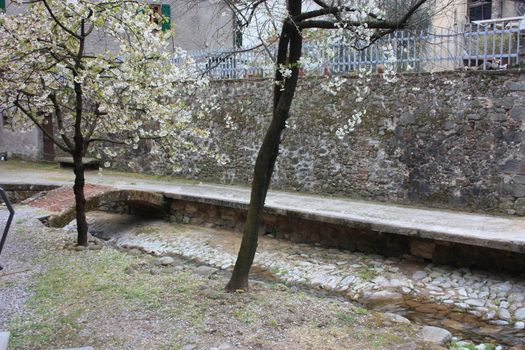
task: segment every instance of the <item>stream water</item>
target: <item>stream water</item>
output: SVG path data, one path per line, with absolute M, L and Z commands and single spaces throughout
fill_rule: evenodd
M 137 249 L 157 255 L 178 255 L 220 268 L 231 269 L 240 241 L 240 235 L 232 232 L 188 225 L 174 224 L 158 219 L 147 220 L 139 217 L 101 212 L 91 212 L 89 216 L 91 233 L 100 238 L 111 241 L 120 248 Z M 418 324 L 435 326 L 447 329 L 453 334 L 461 339 L 466 339 L 476 343 L 494 343 L 507 347 L 525 345 L 525 331 L 515 328 L 511 325 L 498 325 L 467 312 L 462 312 L 452 305 L 436 302 L 424 295 L 417 296 L 403 292 L 403 298 L 393 301 L 374 303 L 357 300 L 370 309 L 397 313 Z M 295 259 L 294 263 L 301 263 L 300 259 L 308 254 L 290 255 L 292 249 L 297 250 L 297 246 L 289 242 L 262 237 L 259 247 L 259 253 L 267 251 L 271 254 L 282 252 L 281 257 L 283 262 Z M 256 263 L 251 274 L 256 278 L 275 280 L 282 280 L 277 268 L 262 267 Z M 306 282 L 297 284 L 302 288 L 310 290 L 316 293 L 327 293 L 343 299 L 349 294 L 331 290 L 319 290 Z M 400 271 L 410 270 L 412 262 L 399 261 Z M 323 256 L 321 247 L 304 248 L 307 254 L 310 249 L 316 249 Z M 332 262 L 320 260 L 316 266 L 321 266 Z M 337 254 L 327 249 L 326 256 Z M 345 257 L 353 253 L 343 252 L 341 256 Z M 420 266 L 414 266 L 412 270 L 420 269 Z

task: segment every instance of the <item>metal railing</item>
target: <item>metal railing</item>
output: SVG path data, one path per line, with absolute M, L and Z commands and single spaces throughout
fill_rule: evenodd
M 7 195 L 5 191 L 0 186 L 0 196 L 4 202 L 9 212 L 10 213 L 4 229 L 3 235 L 0 241 L 0 256 L 6 241 L 7 237 L 15 212 Z M 0 267 L 0 271 L 3 270 L 3 266 L 1 264 Z
M 306 41 L 303 46 L 303 65 L 305 74 L 323 75 L 332 74 L 343 74 L 363 68 L 375 70 L 380 66 L 392 65 L 395 71 L 407 71 L 428 72 L 463 69 L 504 69 L 519 66 L 523 49 L 520 40 L 525 31 L 520 31 L 521 16 L 513 18 L 474 22 L 461 27 L 445 28 L 421 31 L 399 31 L 384 37 L 372 45 L 363 49 L 356 49 L 346 45 L 317 41 Z M 198 50 L 186 52 L 192 58 L 198 71 L 215 79 L 241 79 L 272 76 L 274 72 L 273 62 L 265 50 L 243 50 L 220 49 L 216 50 Z

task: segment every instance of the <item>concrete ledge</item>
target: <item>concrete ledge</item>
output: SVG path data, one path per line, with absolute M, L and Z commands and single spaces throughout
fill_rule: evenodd
M 264 225 L 267 231 L 283 231 L 282 238 L 299 242 L 314 243 L 346 249 L 397 255 L 409 253 L 440 263 L 454 263 L 462 260 L 473 266 L 504 268 L 519 272 L 519 267 L 525 269 L 525 217 L 506 217 L 409 207 L 338 198 L 333 198 L 282 192 L 270 192 L 266 201 Z M 209 223 L 230 229 L 242 229 L 251 191 L 246 188 L 205 184 L 191 185 L 185 183 L 150 181 L 130 178 L 125 181 L 112 182 L 107 194 L 100 197 L 90 209 L 95 209 L 98 204 L 112 202 L 133 202 L 158 206 L 163 201 L 171 206 L 171 215 L 185 217 L 181 222 L 200 224 Z M 93 176 L 91 182 L 107 186 L 110 182 L 106 179 Z M 223 217 L 211 216 L 207 212 L 213 213 L 219 210 Z M 47 185 L 58 185 L 45 182 L 41 182 Z M 228 222 L 224 227 L 221 222 Z
M 299 218 L 315 221 L 347 226 L 351 228 L 368 229 L 374 231 L 477 246 L 521 253 L 525 253 L 525 218 L 513 218 L 438 210 L 413 208 L 349 200 L 274 192 L 269 194 L 265 209 L 266 213 Z M 239 196 L 235 199 L 215 198 L 208 192 L 206 196 L 199 196 L 188 194 L 165 192 L 164 195 L 169 198 L 245 210 L 248 206 L 248 199 Z

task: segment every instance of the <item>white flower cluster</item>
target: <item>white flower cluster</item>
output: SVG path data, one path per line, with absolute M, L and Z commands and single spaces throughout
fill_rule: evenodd
M 233 122 L 231 115 L 228 113 L 224 118 L 225 124 L 227 129 L 236 130 L 238 129 L 237 125 Z
M 354 131 L 356 126 L 360 124 L 362 122 L 362 118 L 366 113 L 366 109 L 362 111 L 359 111 L 354 114 L 348 119 L 346 124 L 342 127 L 337 129 L 336 134 L 337 137 L 342 140 L 345 136 Z
M 321 84 L 321 88 L 325 91 L 335 96 L 336 95 L 341 91 L 344 85 L 347 81 L 347 79 L 342 77 L 336 76 L 334 77 L 327 77 L 327 82 Z
M 292 71 L 290 67 L 286 65 L 279 65 L 278 70 L 280 73 L 282 77 L 282 80 L 276 80 L 274 84 L 281 88 L 279 89 L 284 92 L 286 80 L 290 78 L 292 74 Z
M 110 142 L 135 149 L 144 139 L 158 141 L 162 146 L 152 148 L 152 152 L 168 152 L 166 161 L 175 160 L 178 149 L 199 151 L 198 140 L 207 137 L 207 131 L 196 128 L 193 118 L 205 115 L 216 108 L 208 96 L 199 97 L 206 102 L 192 104 L 188 101 L 209 82 L 196 73 L 196 66 L 180 48 L 170 46 L 172 31 L 160 31 L 158 24 L 151 20 L 152 13 L 148 5 L 122 0 L 103 2 L 96 0 L 46 0 L 49 9 L 41 2 L 33 2 L 21 15 L 0 15 L 0 109 L 7 109 L 14 119 L 13 127 L 22 132 L 35 124 L 42 126 L 46 116 L 52 116 L 58 132 L 54 141 L 64 149 L 79 147 L 74 140 L 75 126 L 80 119 L 81 131 L 88 147 L 88 140 L 96 140 L 106 147 Z M 102 149 L 99 155 L 104 160 L 118 157 L 117 151 Z M 119 47 L 118 52 L 105 47 L 107 41 Z M 99 41 L 100 46 L 86 44 Z M 82 102 L 79 106 L 78 97 Z
M 396 70 L 397 58 L 396 53 L 392 45 L 393 44 L 388 44 L 383 50 L 384 61 L 385 61 L 382 77 L 385 81 L 389 83 L 393 83 L 397 81 Z

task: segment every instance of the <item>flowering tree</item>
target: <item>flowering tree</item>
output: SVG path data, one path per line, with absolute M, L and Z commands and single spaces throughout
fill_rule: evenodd
M 411 18 L 419 12 L 428 0 L 417 0 L 403 1 L 402 11 L 398 9 L 396 15 L 386 19 L 384 6 L 380 6 L 382 2 L 354 0 L 288 0 L 284 1 L 256 0 L 239 2 L 226 0 L 246 28 L 255 20 L 267 24 L 267 28 L 258 28 L 257 35 L 262 41 L 278 37 L 278 46 L 275 61 L 275 70 L 272 118 L 257 156 L 253 176 L 249 209 L 243 232 L 242 241 L 233 273 L 226 289 L 232 291 L 248 288 L 248 276 L 256 251 L 258 239 L 258 229 L 260 224 L 266 197 L 280 145 L 282 134 L 285 129 L 296 90 L 302 61 L 302 49 L 304 34 L 312 30 L 332 29 L 331 40 L 336 40 L 340 43 L 359 48 L 364 48 L 388 33 L 407 27 Z M 363 113 L 358 111 L 349 121 L 347 125 L 338 131 L 338 137 L 342 137 L 359 123 Z M 341 85 L 336 80 L 328 88 L 336 88 Z
M 76 214 L 79 245 L 88 245 L 84 189 L 85 184 L 83 158 L 94 145 L 109 143 L 135 147 L 140 140 L 147 139 L 157 141 L 173 150 L 179 147 L 192 147 L 187 138 L 207 136 L 205 132 L 191 126 L 191 116 L 184 96 L 206 82 L 201 79 L 193 79 L 189 63 L 183 60 L 176 65 L 169 63 L 170 57 L 183 55 L 180 49 L 169 47 L 171 31 L 161 31 L 161 24 L 165 19 L 151 11 L 148 6 L 132 1 L 119 0 L 108 2 L 93 0 L 33 0 L 22 14 L 9 16 L 0 13 L 0 100 L 3 110 L 11 116 L 13 126 L 19 131 L 36 125 L 59 149 L 71 155 L 74 161 Z M 52 135 L 44 125 L 51 121 L 59 130 Z

